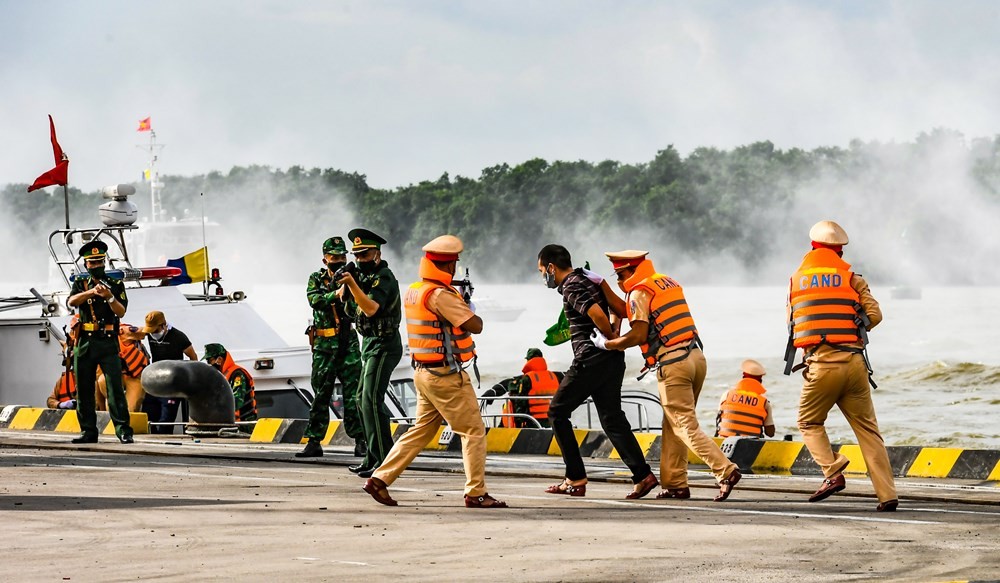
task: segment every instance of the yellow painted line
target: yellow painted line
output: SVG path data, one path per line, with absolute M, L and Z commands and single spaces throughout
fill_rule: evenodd
M 45 409 L 37 408 L 21 408 L 16 411 L 14 418 L 10 423 L 8 428 L 18 430 L 33 430 L 37 421 Z
M 688 448 L 688 463 L 698 465 L 706 465 L 705 462 L 692 451 Z M 721 446 L 724 438 L 716 437 L 711 438 L 716 444 L 717 446 Z M 662 442 L 661 444 L 661 452 L 662 450 Z
M 987 478 L 987 480 L 992 481 L 1000 481 L 1000 463 L 999 461 L 990 474 Z
M 321 443 L 321 444 L 326 445 L 330 444 L 334 435 L 337 430 L 341 425 L 342 421 L 336 420 L 330 420 L 327 431 Z M 309 440 L 304 437 L 300 441 L 300 443 L 305 443 Z
M 448 446 L 446 445 L 440 445 L 439 442 L 440 437 L 446 426 L 442 425 L 437 430 L 434 437 L 425 445 L 424 450 L 431 450 L 442 451 L 447 450 Z M 461 439 L 457 435 L 452 439 Z
M 634 433 L 635 436 L 643 452 L 644 456 L 648 454 L 650 448 L 658 435 L 653 433 Z M 619 454 L 616 448 L 613 448 L 609 455 L 609 459 L 621 459 Z
M 148 433 L 148 416 L 144 413 L 130 412 L 130 425 L 133 429 L 133 432 L 137 434 L 143 434 Z M 114 422 L 110 420 L 109 421 L 102 432 L 105 435 L 116 435 Z
M 772 469 L 789 470 L 797 458 L 804 445 L 803 443 L 788 442 L 780 441 L 766 441 L 757 456 L 752 465 L 752 469 Z
M 273 443 L 280 428 L 283 420 L 279 418 L 263 418 L 258 420 L 251 435 L 250 442 Z
M 848 458 L 849 464 L 843 473 L 850 474 L 867 474 L 867 466 L 862 454 L 859 446 L 854 443 L 849 445 L 843 445 L 838 452 Z
M 80 433 L 81 431 L 79 424 L 77 415 L 75 411 L 67 411 L 63 413 L 60 421 L 54 429 L 55 432 L 74 433 Z
M 963 450 L 956 448 L 922 448 L 907 473 L 907 477 L 932 477 L 945 478 L 950 472 Z
M 509 453 L 517 437 L 519 436 L 521 429 L 515 428 L 490 428 L 486 434 L 487 451 L 491 453 Z
M 556 440 L 553 436 L 547 454 L 550 455 L 556 455 L 561 456 L 561 450 Z M 578 446 L 582 444 L 589 432 L 589 430 L 577 429 L 574 432 Z

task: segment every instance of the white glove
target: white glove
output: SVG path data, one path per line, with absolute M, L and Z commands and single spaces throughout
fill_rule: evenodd
M 76 400 L 72 399 L 58 403 L 58 408 L 63 409 L 75 409 L 76 405 Z
M 474 303 L 475 302 L 470 301 L 468 304 L 468 307 L 472 312 L 474 315 L 476 312 L 476 307 Z
M 603 276 L 586 268 L 582 268 L 583 274 L 592 282 L 597 285 L 600 285 L 604 280 Z
M 590 339 L 594 345 L 598 348 L 602 350 L 609 350 L 606 346 L 608 340 L 600 331 L 595 329 L 593 334 L 590 337 Z

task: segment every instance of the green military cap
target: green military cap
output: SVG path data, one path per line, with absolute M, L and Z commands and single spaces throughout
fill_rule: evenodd
M 108 247 L 103 241 L 97 240 L 93 240 L 82 246 L 79 251 L 79 256 L 85 260 L 94 259 L 103 259 L 106 255 Z
M 343 255 L 347 255 L 347 249 L 343 238 L 336 236 L 327 239 L 323 244 L 323 254 Z
M 348 233 L 348 237 L 352 242 L 352 252 L 357 252 L 369 249 L 379 249 L 381 245 L 386 243 L 386 240 L 373 232 L 369 230 L 361 228 L 355 228 Z
M 543 354 L 541 350 L 537 348 L 529 348 L 526 354 L 525 360 L 529 360 L 536 357 L 543 357 Z
M 218 357 L 224 357 L 227 352 L 226 348 L 222 344 L 216 343 L 205 344 L 203 360 L 209 360 Z

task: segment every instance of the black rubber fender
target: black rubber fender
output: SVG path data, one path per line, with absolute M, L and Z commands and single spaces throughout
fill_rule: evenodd
M 153 363 L 147 366 L 141 374 L 141 383 L 144 390 L 151 395 L 163 398 L 184 398 L 188 400 L 190 421 L 194 424 L 204 423 L 219 424 L 235 423 L 235 406 L 233 393 L 229 383 L 220 371 L 205 362 L 197 361 L 166 360 Z

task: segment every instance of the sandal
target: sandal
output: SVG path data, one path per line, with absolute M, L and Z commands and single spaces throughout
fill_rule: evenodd
M 480 496 L 473 496 L 465 495 L 465 506 L 468 508 L 508 508 L 508 504 L 506 502 L 497 500 L 487 493 Z
M 742 476 L 741 472 L 737 469 L 734 469 L 727 477 L 719 482 L 720 490 L 719 494 L 714 499 L 714 501 L 719 502 L 723 501 L 727 499 Z
M 373 499 L 381 504 L 389 506 L 396 506 L 399 504 L 388 494 L 387 485 L 381 480 L 374 477 L 370 477 L 366 481 L 362 489 L 371 495 Z
M 556 494 L 562 494 L 574 497 L 584 497 L 586 493 L 586 483 L 576 486 L 572 485 L 568 479 L 566 479 L 561 483 L 550 486 L 545 489 L 545 493 Z
M 690 488 L 686 487 L 685 488 L 671 489 L 664 489 L 656 495 L 655 499 L 690 499 L 691 495 Z

